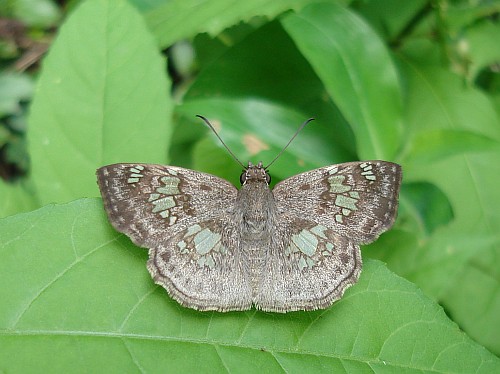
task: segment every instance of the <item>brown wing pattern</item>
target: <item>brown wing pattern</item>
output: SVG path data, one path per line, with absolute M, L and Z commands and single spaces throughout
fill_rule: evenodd
M 372 242 L 384 231 L 391 227 L 397 215 L 398 197 L 402 174 L 401 167 L 394 163 L 382 161 L 366 161 L 362 162 L 352 162 L 324 167 L 300 174 L 287 179 L 277 184 L 273 190 L 279 212 L 283 212 L 295 217 L 305 219 L 319 223 L 333 230 L 336 235 L 342 236 L 357 244 L 366 244 Z
M 276 230 L 277 234 L 273 239 L 267 253 L 261 275 L 260 287 L 255 303 L 258 308 L 269 311 L 284 312 L 299 310 L 311 310 L 328 307 L 336 300 L 340 299 L 348 287 L 356 283 L 361 272 L 362 262 L 359 245 L 344 237 L 338 235 L 332 230 L 323 225 L 310 221 L 284 215 L 278 219 Z
M 157 244 L 163 238 L 167 238 L 174 233 L 173 229 L 178 230 L 191 225 L 195 222 L 216 218 L 224 213 L 224 209 L 233 205 L 238 190 L 227 181 L 212 175 L 178 167 L 147 164 L 114 164 L 99 168 L 97 172 L 98 182 L 105 208 L 112 224 L 117 230 L 126 234 L 139 246 L 150 248 Z
M 239 246 L 238 230 L 227 216 L 220 219 L 214 219 L 199 222 L 177 232 L 166 241 L 161 242 L 149 250 L 148 268 L 155 282 L 167 289 L 170 295 L 182 305 L 199 310 L 216 310 L 221 311 L 250 309 L 252 302 L 252 290 L 245 258 Z

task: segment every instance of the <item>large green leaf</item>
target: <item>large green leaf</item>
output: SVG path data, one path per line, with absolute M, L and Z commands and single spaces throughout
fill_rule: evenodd
M 90 0 L 77 8 L 62 27 L 44 63 L 31 113 L 29 136 L 33 175 L 42 203 L 65 201 L 83 196 L 94 196 L 98 195 L 94 172 L 96 168 L 107 163 L 131 161 L 140 162 L 164 162 L 170 137 L 169 117 L 171 104 L 168 94 L 169 85 L 165 76 L 165 64 L 157 49 L 140 16 L 126 1 Z
M 356 136 L 357 150 L 361 159 L 393 159 L 401 145 L 402 125 L 401 121 L 402 101 L 397 74 L 386 46 L 366 22 L 347 9 L 334 3 L 313 3 L 297 13 L 293 13 L 283 18 L 283 25 L 322 81 L 327 91 L 353 129 Z
M 374 371 L 479 372 L 490 373 L 500 370 L 500 360 L 466 336 L 447 317 L 441 308 L 410 283 L 388 271 L 381 262 L 367 260 L 359 283 L 348 290 L 343 299 L 327 310 L 281 314 L 254 311 L 225 313 L 198 312 L 181 307 L 151 280 L 145 266 L 147 253 L 113 230 L 106 220 L 100 199 L 85 199 L 62 205 L 51 205 L 27 214 L 21 214 L 0 220 L 0 357 L 0 370 L 7 372 L 101 372 L 106 371 L 186 372 L 201 369 L 208 372 L 228 371 L 233 372 L 278 371 L 291 372 Z

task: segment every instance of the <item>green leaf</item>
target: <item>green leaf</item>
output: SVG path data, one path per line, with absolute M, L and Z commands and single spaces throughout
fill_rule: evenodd
M 0 126 L 0 147 L 2 147 L 6 144 L 7 144 L 9 139 L 11 136 L 11 134 L 9 130 L 4 126 Z
M 26 183 L 6 183 L 0 179 L 0 218 L 15 214 L 32 210 L 38 207 L 39 205 L 31 188 L 28 187 Z M 2 238 L 0 236 L 0 246 L 2 242 Z
M 216 140 L 206 137 L 196 143 L 193 149 L 193 169 L 203 171 L 215 175 L 230 181 L 233 185 L 238 186 L 241 184 L 240 180 L 241 166 L 231 158 L 226 149 L 220 147 L 220 145 L 216 143 Z M 210 154 L 210 158 L 206 156 Z
M 320 166 L 337 162 L 350 161 L 356 158 L 353 133 L 326 93 L 324 86 L 278 22 L 271 22 L 252 33 L 239 43 L 227 49 L 225 53 L 213 61 L 201 71 L 187 93 L 184 100 L 186 104 L 199 99 L 227 99 L 228 104 L 238 98 L 242 102 L 249 100 L 251 108 L 253 101 L 260 101 L 269 103 L 266 113 L 270 111 L 270 106 L 289 108 L 303 114 L 293 122 L 285 123 L 289 128 L 281 143 L 277 145 L 279 149 L 284 146 L 300 123 L 310 117 L 314 117 L 316 121 L 312 123 L 294 140 L 293 147 L 299 144 L 305 133 L 314 134 L 323 142 L 328 143 L 329 155 L 326 161 L 321 151 L 318 155 L 310 148 L 302 147 L 310 159 L 315 159 L 315 165 Z M 252 122 L 252 130 L 261 133 L 272 131 L 272 126 L 264 116 L 260 116 L 256 107 L 253 112 L 246 113 L 244 117 L 227 118 L 226 127 L 238 122 L 241 126 L 248 122 Z M 207 115 L 201 108 L 189 114 L 191 118 L 196 113 Z M 233 149 L 236 153 L 240 148 Z
M 451 30 L 451 32 L 454 34 L 459 32 L 469 25 L 480 22 L 480 18 L 494 17 L 500 10 L 500 4 L 496 1 L 488 1 L 474 4 L 465 2 L 450 3 L 449 6 L 442 7 L 441 11 L 445 12 L 443 17 L 446 19 L 447 25 Z
M 221 98 L 190 100 L 176 109 L 178 113 L 191 116 L 195 113 L 202 113 L 220 129 L 219 134 L 244 165 L 250 160 L 255 164 L 261 160 L 265 164 L 270 163 L 287 143 L 301 124 L 307 119 L 306 115 L 279 104 L 251 98 L 236 99 Z M 316 121 L 309 124 L 275 163 L 271 171 L 272 176 L 281 179 L 302 171 L 330 164 L 332 159 L 336 157 L 336 150 L 332 148 L 329 139 L 334 134 L 325 132 L 325 125 Z M 239 178 L 241 167 L 234 162 L 234 175 Z M 205 126 L 201 123 L 192 126 Z
M 165 64 L 141 18 L 126 1 L 90 0 L 78 7 L 62 27 L 58 36 L 45 60 L 31 112 L 29 137 L 33 176 L 42 203 L 66 201 L 84 196 L 97 196 L 98 192 L 95 180 L 95 169 L 103 164 L 132 161 L 137 162 L 165 162 L 171 130 L 169 125 L 171 102 L 168 94 L 169 84 L 165 76 Z
M 25 24 L 34 27 L 48 28 L 52 26 L 55 26 L 61 15 L 59 9 L 52 0 L 15 0 L 11 2 L 13 6 L 12 12 L 14 17 L 20 20 Z
M 416 259 L 410 272 L 400 274 L 416 282 L 420 287 L 440 301 L 458 324 L 473 337 L 496 353 L 500 353 L 500 343 L 494 332 L 500 329 L 500 236 L 498 229 L 500 225 L 500 195 L 497 190 L 500 183 L 500 150 L 490 148 L 480 153 L 462 153 L 429 163 L 410 163 L 404 165 L 405 181 L 427 181 L 435 185 L 446 194 L 454 213 L 454 221 L 446 227 L 436 231 L 434 235 L 420 246 L 414 247 L 407 257 Z M 464 84 L 463 80 L 438 66 L 422 62 L 424 55 L 417 60 L 402 54 L 401 70 L 408 90 L 408 102 L 406 122 L 417 138 L 426 132 L 443 131 L 466 131 L 496 140 L 500 139 L 500 120 L 491 100 L 480 91 Z M 456 147 L 455 139 L 451 137 L 448 147 Z M 474 286 L 465 286 L 465 280 Z
M 402 108 L 401 95 L 397 75 L 386 46 L 366 22 L 348 10 L 334 3 L 315 3 L 309 5 L 296 14 L 290 14 L 283 18 L 283 25 L 322 81 L 328 93 L 352 127 L 356 137 L 358 153 L 361 159 L 393 159 L 401 144 L 402 126 L 401 118 Z
M 500 61 L 500 52 L 498 46 L 498 36 L 500 32 L 500 25 L 496 22 L 491 22 L 490 20 L 486 20 L 466 29 L 465 37 L 468 48 L 467 54 L 471 64 L 469 76 L 474 79 L 480 70 L 489 65 L 493 65 L 499 61 Z
M 409 214 L 413 217 L 418 224 L 420 231 L 430 235 L 433 232 L 439 227 L 449 223 L 453 218 L 453 210 L 445 194 L 438 188 L 430 183 L 422 182 L 406 183 L 402 187 L 400 200 L 403 200 L 404 206 L 407 210 L 411 207 Z
M 307 0 L 276 0 L 272 1 L 262 0 L 256 0 L 236 2 L 232 0 L 204 1 L 191 0 L 176 0 L 167 2 L 147 11 L 145 15 L 148 25 L 157 38 L 161 47 L 165 48 L 177 41 L 188 38 L 200 33 L 208 33 L 212 35 L 217 35 L 223 30 L 242 21 L 248 21 L 257 16 L 263 16 L 271 18 L 287 10 L 300 7 Z
M 0 117 L 7 115 L 19 114 L 21 111 L 20 102 L 29 100 L 33 94 L 33 82 L 31 78 L 25 74 L 9 73 L 2 73 L 0 76 Z
M 500 370 L 500 360 L 466 336 L 447 317 L 441 308 L 410 283 L 388 271 L 381 262 L 367 260 L 359 283 L 348 290 L 343 299 L 326 310 L 280 314 L 254 311 L 225 313 L 199 312 L 183 308 L 170 298 L 161 287 L 155 286 L 146 269 L 147 251 L 136 247 L 126 238 L 112 229 L 106 221 L 100 199 L 85 199 L 62 205 L 51 205 L 36 211 L 0 220 L 0 347 L 1 369 L 8 372 L 28 372 L 65 371 L 78 372 L 129 371 L 133 368 L 148 372 L 189 372 L 200 368 L 200 362 L 206 371 L 262 371 L 309 372 L 346 370 L 351 371 L 386 371 L 479 372 L 490 373 Z
M 495 149 L 500 149 L 500 142 L 482 134 L 461 130 L 439 129 L 419 133 L 410 144 L 410 149 L 404 160 L 409 163 L 419 163 L 424 165 L 441 160 L 452 155 L 463 154 L 467 152 L 482 152 Z
M 406 27 L 414 22 L 419 17 L 419 13 L 424 9 L 431 6 L 427 1 L 423 0 L 404 1 L 396 0 L 378 0 L 376 1 L 354 2 L 352 5 L 357 13 L 359 14 L 375 28 L 379 34 L 384 36 L 385 39 L 395 40 L 398 43 L 397 37 L 403 35 Z

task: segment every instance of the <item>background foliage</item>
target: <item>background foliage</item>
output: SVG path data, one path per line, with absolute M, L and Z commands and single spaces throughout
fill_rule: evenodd
M 202 364 L 206 371 L 377 371 L 500 372 L 500 233 L 500 194 L 499 47 L 498 1 L 332 1 L 290 0 L 215 1 L 109 0 L 70 1 L 63 6 L 49 0 L 12 0 L 0 4 L 0 217 L 0 315 L 0 371 L 95 370 L 131 371 L 190 370 Z M 213 173 L 237 184 L 240 168 L 194 115 L 207 115 L 240 159 L 269 162 L 306 118 L 316 117 L 271 169 L 274 181 L 320 166 L 359 159 L 384 159 L 400 163 L 405 171 L 399 214 L 395 227 L 363 251 L 365 266 L 359 283 L 348 290 L 344 298 L 325 311 L 278 314 L 251 311 L 239 313 L 200 313 L 180 307 L 152 282 L 145 267 L 146 253 L 110 227 L 102 210 L 94 174 L 96 167 L 115 162 L 147 162 L 168 163 Z

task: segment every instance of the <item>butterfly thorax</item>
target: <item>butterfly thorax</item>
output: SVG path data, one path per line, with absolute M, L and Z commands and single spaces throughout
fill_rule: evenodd
M 270 225 L 273 221 L 275 209 L 275 204 L 273 195 L 269 188 L 268 183 L 270 179 L 268 174 L 260 162 L 256 167 L 250 163 L 248 167 L 241 176 L 242 186 L 238 193 L 237 202 L 241 223 L 241 238 L 248 241 L 254 241 L 267 240 L 270 236 Z
M 269 238 L 270 224 L 273 220 L 274 206 L 274 198 L 266 183 L 258 182 L 251 182 L 241 187 L 239 191 L 237 200 L 241 217 L 241 237 L 246 240 L 253 241 L 265 239 Z

